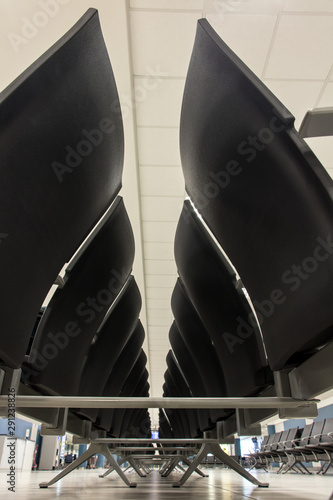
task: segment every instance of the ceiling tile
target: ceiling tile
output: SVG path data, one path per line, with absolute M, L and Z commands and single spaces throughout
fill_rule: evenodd
M 169 166 L 176 166 L 181 165 L 179 146 L 179 124 L 174 128 L 163 128 L 143 127 L 139 127 L 137 131 L 138 145 L 139 161 L 140 165 L 149 166 L 156 166 L 160 165 Z
M 172 275 L 147 275 L 146 278 L 146 287 L 151 288 L 170 288 L 174 286 L 176 281 L 174 276 Z
M 175 222 L 142 222 L 143 232 L 143 237 L 145 242 L 173 242 L 175 234 L 177 223 Z
M 286 0 L 284 10 L 287 11 L 315 12 L 333 12 L 333 4 L 332 0 Z
M 159 326 L 163 326 L 168 327 L 170 324 L 170 319 L 168 318 L 164 318 L 160 317 L 154 318 L 148 317 L 148 326 L 153 325 Z M 149 347 L 151 350 L 152 346 L 152 342 L 150 338 L 149 340 Z
M 171 307 L 170 302 L 168 299 L 147 299 L 147 309 L 155 309 L 153 308 L 160 309 L 165 309 L 170 310 Z
M 332 153 L 333 149 L 333 137 L 332 136 L 328 137 L 323 137 L 307 138 L 306 141 L 315 154 L 321 162 L 326 170 L 333 170 L 333 157 Z
M 204 0 L 130 0 L 130 8 L 140 8 L 168 10 L 202 10 L 203 6 Z
M 140 168 L 140 187 L 142 196 L 167 196 L 184 197 L 185 185 L 181 167 L 148 167 L 144 166 Z
M 161 317 L 164 318 L 168 318 L 170 322 L 170 320 L 172 317 L 172 315 L 171 310 L 168 311 L 164 309 L 150 309 L 148 313 L 148 316 L 151 318 L 157 318 Z
M 265 76 L 267 78 L 298 79 L 305 79 L 324 80 L 332 65 L 333 53 L 333 15 L 296 15 L 282 14 L 268 64 Z
M 322 95 L 318 104 L 318 107 L 333 107 L 333 83 L 328 83 Z
M 159 70 L 163 72 L 164 76 L 181 76 L 185 77 L 189 63 L 193 46 L 198 18 L 202 16 L 197 13 L 133 11 L 130 13 L 131 27 L 131 36 L 133 60 L 134 75 L 151 75 L 151 73 Z
M 264 80 L 264 82 L 276 96 L 289 110 L 296 118 L 295 123 L 296 128 L 298 128 L 307 110 L 314 106 L 324 83 L 320 82 L 304 81 L 280 80 Z
M 166 242 L 162 243 L 156 242 L 144 242 L 144 259 L 163 260 L 174 260 L 174 246 L 173 242 Z
M 151 326 L 149 329 L 150 333 L 152 336 L 153 337 L 167 337 L 169 330 L 168 328 L 157 326 Z M 171 321 L 170 324 L 171 326 Z
M 144 92 L 144 83 L 145 79 L 141 77 L 135 77 L 135 88 L 137 89 L 136 100 L 136 117 L 138 126 L 144 126 L 179 127 L 181 106 L 185 80 L 183 79 L 162 79 L 158 86 L 153 90 Z M 141 89 L 139 93 L 138 89 Z M 141 91 L 141 96 L 139 96 Z
M 163 275 L 172 275 L 176 276 L 177 272 L 176 265 L 174 261 L 175 260 L 146 260 L 145 263 L 145 274 L 148 275 L 152 274 L 152 275 L 156 274 Z
M 167 288 L 148 288 L 147 286 L 146 290 L 146 294 L 147 298 L 154 299 L 166 299 L 170 301 L 173 289 L 173 287 Z
M 222 18 L 217 14 L 208 15 L 207 18 L 213 27 L 223 40 L 243 61 L 254 72 L 259 76 L 262 74 L 277 18 L 275 15 L 258 15 L 230 14 L 226 13 Z
M 141 196 L 142 220 L 145 221 L 172 221 L 177 223 L 179 219 L 183 204 L 184 198 L 174 197 Z
M 226 0 L 205 0 L 204 7 L 204 13 L 207 15 L 218 15 L 222 21 L 224 15 L 230 13 L 263 14 L 277 14 L 284 7 L 285 0 L 238 0 L 234 1 Z

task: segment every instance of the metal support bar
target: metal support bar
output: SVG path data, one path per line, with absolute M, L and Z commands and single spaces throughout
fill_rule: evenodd
M 333 136 L 333 107 L 324 107 L 322 108 L 316 108 L 308 110 L 303 120 L 299 129 L 299 136 L 302 138 L 310 137 L 329 136 Z
M 279 406 L 279 419 L 292 418 L 316 418 L 318 415 L 318 409 L 315 405 L 307 407 L 296 406 L 292 408 L 284 406 Z M 292 397 L 291 388 L 288 373 L 278 372 L 274 372 L 274 383 L 276 394 L 280 397 Z
M 107 445 L 103 444 L 97 444 L 93 443 L 80 457 L 70 464 L 63 470 L 51 480 L 47 482 L 40 483 L 40 488 L 47 488 L 52 485 L 75 469 L 84 462 L 96 454 L 101 454 L 105 456 L 113 468 L 128 487 L 136 487 L 137 483 L 131 483 L 125 475 L 118 464 L 113 457 L 110 450 Z
M 310 408 L 315 407 L 319 400 L 314 399 L 308 400 L 286 397 L 267 397 L 269 398 L 255 397 L 223 398 L 174 398 L 152 397 L 148 398 L 142 397 L 124 397 L 120 398 L 112 397 L 98 397 L 42 396 L 24 396 L 16 395 L 16 406 L 24 408 L 108 408 L 140 409 L 159 408 L 184 409 L 197 409 L 204 408 L 208 409 L 229 408 Z M 8 403 L 7 396 L 0 396 L 0 408 L 7 407 Z
M 66 433 L 68 416 L 68 408 L 62 408 L 58 410 L 58 421 L 56 426 L 51 426 L 47 424 L 42 423 L 41 428 L 41 432 L 39 433 L 43 436 L 49 435 L 58 436 L 62 436 Z

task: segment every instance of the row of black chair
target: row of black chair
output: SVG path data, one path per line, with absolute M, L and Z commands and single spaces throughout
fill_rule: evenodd
M 333 247 L 333 183 L 326 171 L 293 127 L 294 117 L 220 39 L 205 19 L 198 21 L 196 37 L 185 86 L 180 127 L 180 152 L 187 193 L 191 199 L 185 201 L 175 237 L 175 256 L 179 277 L 172 296 L 173 323 L 169 335 L 172 350 L 188 388 L 187 395 L 198 396 L 243 397 L 261 395 L 311 397 L 333 387 L 330 357 L 323 354 L 332 347 L 333 333 Z M 234 418 L 231 411 L 201 411 L 200 431 L 212 429 L 219 420 L 227 422 Z M 310 359 L 318 369 L 311 376 L 311 388 L 303 384 L 301 368 Z M 250 424 L 277 412 L 260 410 L 252 413 L 248 420 Z M 183 425 L 183 435 L 189 430 L 182 420 L 180 412 L 174 411 Z M 168 363 L 166 384 L 173 372 Z M 167 395 L 177 395 L 177 391 L 168 387 Z M 175 432 L 170 417 L 169 428 Z
M 134 257 L 134 239 L 131 226 L 122 198 L 117 195 L 121 187 L 124 155 L 124 137 L 121 113 L 114 111 L 119 96 L 102 34 L 97 11 L 91 8 L 73 28 L 29 68 L 0 95 L 1 193 L 0 228 L 7 235 L 0 246 L 1 293 L 0 369 L 7 374 L 22 371 L 21 384 L 17 393 L 58 396 L 130 396 L 149 397 L 147 359 L 143 349 L 144 331 L 140 320 L 141 296 L 134 278 L 131 274 Z M 150 419 L 147 410 L 101 409 L 73 408 L 62 424 L 80 434 L 81 429 L 92 429 L 104 436 L 123 437 L 150 437 Z M 35 417 L 50 425 L 61 413 L 57 410 L 31 410 L 21 408 L 22 412 Z M 40 310 L 46 295 L 55 282 L 58 286 L 45 310 Z M 15 379 L 7 376 L 6 385 Z M 33 328 L 39 313 L 38 327 Z M 4 386 L 1 393 L 6 394 L 8 388 Z M 65 265 L 64 277 L 59 276 Z
M 260 452 L 249 455 L 255 461 L 252 467 L 267 468 L 270 463 L 281 463 L 281 468 L 277 471 L 285 473 L 291 470 L 311 473 L 303 462 L 324 462 L 317 473 L 325 474 L 332 464 L 333 458 L 333 418 L 328 418 L 305 426 L 302 430 L 295 428 L 266 436 L 262 443 Z

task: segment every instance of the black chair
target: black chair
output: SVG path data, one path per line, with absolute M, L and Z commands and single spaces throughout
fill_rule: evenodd
M 171 305 L 178 331 L 174 331 L 174 334 L 179 334 L 186 346 L 185 351 L 190 353 L 191 358 L 193 365 L 191 369 L 189 382 L 193 396 L 212 397 L 226 397 L 227 391 L 223 371 L 219 362 L 216 351 L 208 334 L 204 327 L 196 310 L 188 297 L 184 286 L 178 277 L 171 299 Z M 209 410 L 211 421 L 215 422 L 219 419 L 224 418 L 228 412 L 222 409 L 211 410 Z M 195 379 L 199 378 L 199 382 L 193 381 L 193 374 Z M 176 347 L 171 344 L 176 354 Z
M 117 396 L 120 396 L 122 394 L 122 390 L 124 390 L 123 394 L 131 394 L 130 390 L 133 392 L 144 373 L 146 374 L 146 369 L 147 357 L 143 350 L 141 349 L 138 357 L 131 371 L 128 373 L 126 378 L 120 389 L 118 391 Z M 103 410 L 103 415 L 98 417 L 97 422 L 99 422 L 99 425 L 106 429 L 110 431 L 113 421 L 113 416 L 115 412 L 120 412 L 125 410 L 107 409 L 109 410 Z M 105 396 L 109 395 L 113 395 L 114 393 L 108 390 L 112 377 L 112 372 L 103 393 Z M 126 370 L 127 372 L 127 365 Z
M 313 442 L 306 447 L 314 451 L 317 460 L 323 461 L 322 467 L 320 469 L 316 474 L 326 474 L 329 469 L 332 465 L 333 461 L 333 417 L 332 417 L 325 420 L 323 428 L 321 432 L 313 437 Z
M 102 396 L 104 397 L 119 396 L 119 395 L 127 377 L 134 367 L 141 354 L 142 364 L 144 368 L 146 364 L 146 356 L 142 350 L 142 346 L 144 339 L 144 328 L 139 320 L 136 327 L 115 363 L 111 373 L 104 388 Z M 103 409 L 100 410 L 96 419 L 96 424 L 102 429 L 109 430 L 111 425 L 110 420 L 110 413 L 113 409 Z
M 279 370 L 288 365 L 295 366 L 315 349 L 332 340 L 333 334 L 333 289 L 332 285 L 333 265 L 333 225 L 332 180 L 304 141 L 300 139 L 293 126 L 294 118 L 284 106 L 227 46 L 214 31 L 206 20 L 202 19 L 198 23 L 194 47 L 185 85 L 180 128 L 180 152 L 187 193 L 237 270 L 254 304 L 263 334 L 271 370 Z
M 175 388 L 174 396 L 177 392 L 178 397 L 194 397 L 197 392 L 192 393 L 191 386 L 194 380 L 198 380 L 194 377 L 190 377 L 192 371 L 194 366 L 189 356 L 186 360 L 185 358 L 188 353 L 184 350 L 176 353 L 172 350 L 170 350 L 167 355 L 166 360 L 168 370 L 173 380 Z M 214 426 L 213 425 L 210 420 L 210 415 L 209 411 L 205 409 L 197 410 L 190 409 L 186 411 L 190 423 L 191 433 L 192 437 L 197 437 L 204 431 Z M 176 327 L 174 322 L 170 330 L 169 338 L 171 339 L 172 335 L 170 336 L 173 326 L 176 330 Z
M 271 374 L 267 367 L 262 340 L 254 319 L 250 325 L 247 320 L 252 310 L 241 288 L 241 284 L 237 284 L 235 274 L 223 255 L 201 223 L 189 201 L 186 201 L 177 227 L 175 239 L 175 257 L 179 275 L 186 289 L 187 295 L 195 307 L 201 320 L 213 343 L 224 375 L 227 396 L 251 396 L 259 393 L 272 382 Z
M 125 383 L 119 396 L 122 397 L 141 397 L 139 396 L 145 397 L 145 395 L 149 389 L 147 385 L 148 381 L 148 372 L 146 368 L 145 368 L 139 380 L 137 377 L 137 370 L 133 369 L 129 375 Z M 124 417 L 131 410 L 125 409 L 115 409 L 112 418 L 112 422 L 110 430 L 110 434 L 118 438 L 120 435 L 123 423 Z
M 0 170 L 0 230 L 6 237 L 2 239 L 0 249 L 1 303 L 0 359 L 7 367 L 18 369 L 24 359 L 36 318 L 44 299 L 65 263 L 69 261 L 80 245 L 112 203 L 120 189 L 123 165 L 124 144 L 121 113 L 111 111 L 118 100 L 116 85 L 101 30 L 97 10 L 89 9 L 73 28 L 0 94 L 0 147 L 1 151 Z
M 82 373 L 77 395 L 84 396 L 102 396 L 105 387 L 117 360 L 129 339 L 137 327 L 138 318 L 141 307 L 141 299 L 140 292 L 132 275 L 125 285 L 119 297 L 110 313 L 107 317 L 97 333 L 97 338 L 88 352 L 85 362 L 82 369 Z M 98 409 L 88 409 L 82 408 L 77 412 L 81 415 L 90 418 L 96 419 L 98 414 Z
M 174 434 L 170 425 L 170 423 L 167 418 L 165 413 L 164 410 L 160 409 L 159 412 L 159 437 L 162 439 L 170 439 L 174 438 Z
M 167 408 L 165 411 L 167 417 L 171 424 L 174 434 L 176 438 L 190 438 L 191 432 L 189 426 L 188 419 L 187 415 L 182 410 L 172 409 Z M 169 389 L 166 383 L 164 383 L 162 388 L 163 390 L 163 397 L 175 397 L 173 393 L 169 391 Z
M 132 437 L 143 438 L 147 436 L 147 432 L 151 438 L 151 433 L 149 413 L 147 409 L 127 409 L 124 416 L 122 420 L 120 430 L 119 437 Z M 150 386 L 148 382 L 146 381 L 144 388 L 140 391 L 133 393 L 133 397 L 149 397 L 149 390 Z
M 43 315 L 38 327 L 29 357 L 29 362 L 23 365 L 22 376 L 23 381 L 51 394 L 70 395 L 78 394 L 78 390 L 84 362 L 93 340 L 103 320 L 131 272 L 134 255 L 134 241 L 131 226 L 122 199 L 117 197 L 107 218 L 94 237 L 80 251 L 68 267 L 65 276 L 65 286 L 57 289 Z M 59 366 L 63 368 L 59 374 Z
M 196 415 L 190 410 L 180 409 L 176 411 L 182 421 L 183 426 L 185 435 L 190 437 L 194 437 L 198 434 L 197 427 L 198 420 Z M 178 372 L 173 372 L 173 377 L 169 369 L 164 374 L 165 383 L 163 387 L 164 389 L 164 397 L 167 393 L 171 397 L 182 397 L 182 393 L 179 389 L 176 382 L 178 380 L 179 376 Z
M 176 323 L 174 321 L 169 332 L 169 338 L 174 357 L 173 358 L 170 351 L 168 355 L 167 360 L 168 366 L 173 364 L 175 370 L 177 362 L 184 376 L 192 397 L 207 397 L 208 395 L 199 373 L 196 369 L 195 364 L 190 351 L 187 347 L 182 336 L 181 335 Z M 213 423 L 211 417 L 211 412 L 208 410 L 198 410 L 198 415 L 201 431 L 205 431 L 213 427 Z M 219 417 L 226 416 L 227 412 L 220 411 L 218 414 Z

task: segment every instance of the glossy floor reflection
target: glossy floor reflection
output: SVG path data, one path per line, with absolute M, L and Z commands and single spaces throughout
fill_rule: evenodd
M 204 469 L 209 474 L 209 478 L 203 478 L 193 475 L 182 488 L 172 488 L 172 483 L 180 479 L 180 474 L 175 473 L 168 478 L 161 478 L 157 471 L 153 471 L 145 478 L 140 478 L 133 473 L 129 475 L 130 479 L 137 482 L 137 488 L 133 489 L 127 488 L 124 484 L 114 473 L 103 479 L 97 477 L 103 470 L 85 470 L 81 469 L 73 472 L 54 485 L 47 489 L 38 488 L 40 482 L 50 480 L 57 472 L 43 471 L 18 474 L 16 481 L 16 493 L 7 490 L 5 471 L 0 473 L 0 499 L 29 500 L 43 500 L 55 498 L 68 499 L 90 499 L 96 497 L 101 500 L 107 499 L 126 500 L 204 500 L 234 500 L 238 499 L 283 500 L 289 499 L 296 500 L 328 500 L 333 489 L 333 470 L 325 476 L 293 474 L 278 475 L 274 472 L 266 473 L 260 470 L 254 473 L 261 481 L 270 482 L 269 489 L 258 488 L 242 478 L 232 471 L 225 469 Z

